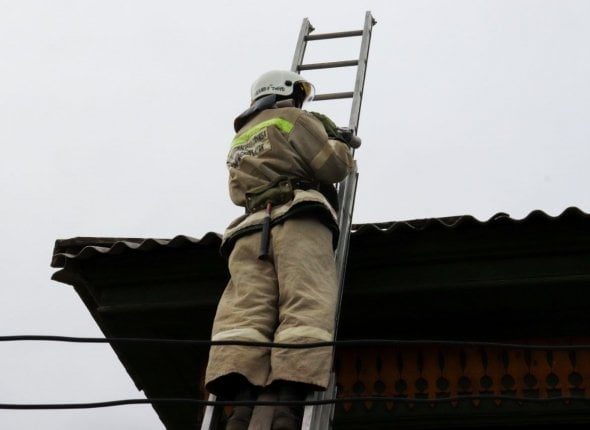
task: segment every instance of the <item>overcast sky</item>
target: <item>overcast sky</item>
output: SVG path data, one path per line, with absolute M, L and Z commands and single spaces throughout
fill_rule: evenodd
M 232 119 L 248 106 L 250 83 L 266 70 L 290 67 L 302 19 L 308 17 L 318 33 L 360 29 L 369 9 L 378 22 L 374 29 L 359 130 L 364 144 L 356 153 L 360 175 L 354 223 L 369 223 L 470 214 L 483 221 L 502 211 L 519 220 L 538 208 L 555 217 L 572 205 L 590 213 L 589 173 L 590 145 L 590 1 L 497 0 L 254 1 L 107 0 L 0 0 L 0 235 L 3 245 L 0 251 L 0 334 L 102 335 L 71 286 L 51 281 L 50 260 L 55 240 L 77 236 L 167 238 L 182 234 L 198 238 L 211 231 L 221 233 L 229 221 L 242 212 L 228 201 L 225 158 L 233 134 Z M 142 396 L 108 346 L 49 343 L 4 343 L 0 343 L 0 403 L 92 402 Z M 52 412 L 0 410 L 0 426 L 3 430 L 42 429 L 163 429 L 150 406 L 123 406 L 109 409 Z M 322 61 L 352 59 L 358 55 L 357 43 L 349 40 L 350 54 L 341 46 L 320 45 L 309 54 Z M 328 102 L 311 104 L 308 109 L 327 112 L 341 125 L 348 125 L 347 107 Z M 339 75 L 316 85 L 318 93 L 351 90 L 354 79 Z

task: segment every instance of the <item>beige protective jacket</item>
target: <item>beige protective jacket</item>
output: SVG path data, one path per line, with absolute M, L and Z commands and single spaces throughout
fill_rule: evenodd
M 228 267 L 231 276 L 218 305 L 212 331 L 212 341 L 227 340 L 302 344 L 333 340 L 338 281 L 334 256 L 334 245 L 337 241 L 336 213 L 327 200 L 319 191 L 296 189 L 293 200 L 273 208 L 268 260 L 260 260 L 258 256 L 264 210 L 241 216 L 228 227 L 224 235 L 222 251 L 229 256 Z M 229 184 L 231 200 L 239 206 L 246 206 L 246 193 L 281 176 L 313 182 L 335 183 L 341 181 L 353 168 L 353 159 L 350 149 L 342 142 L 329 139 L 321 122 L 309 113 L 293 107 L 264 109 L 238 131 L 228 156 Z M 208 391 L 224 397 L 231 388 L 231 375 L 240 374 L 256 386 L 266 386 L 278 380 L 287 380 L 308 384 L 318 389 L 326 389 L 329 379 L 333 349 L 329 347 L 297 349 L 225 345 L 211 346 L 205 381 Z
M 332 184 L 339 182 L 351 172 L 354 163 L 350 148 L 342 142 L 329 139 L 321 122 L 309 112 L 293 107 L 270 108 L 261 112 L 245 124 L 238 132 L 232 143 L 227 160 L 227 166 L 229 170 L 229 191 L 231 200 L 238 206 L 246 206 L 246 193 L 252 189 L 271 182 L 280 176 Z M 336 213 L 323 194 L 315 190 L 296 190 L 294 199 L 288 203 L 272 209 L 272 225 L 276 225 L 290 216 L 306 211 L 321 221 L 331 229 L 334 235 L 334 245 L 338 241 Z M 247 234 L 260 230 L 264 217 L 264 211 L 259 211 L 252 214 L 246 214 L 233 221 L 225 231 L 222 246 L 223 254 L 228 255 L 237 239 Z

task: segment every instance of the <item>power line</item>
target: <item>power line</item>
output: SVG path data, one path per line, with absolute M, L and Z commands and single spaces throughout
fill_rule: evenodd
M 590 350 L 590 345 L 586 344 L 557 345 L 539 344 L 526 344 L 495 342 L 422 339 L 413 340 L 397 339 L 375 339 L 341 340 L 300 344 L 230 340 L 218 341 L 186 339 L 148 338 L 124 337 L 108 337 L 104 338 L 92 337 L 80 337 L 45 335 L 12 335 L 10 336 L 0 336 L 0 342 L 33 341 L 65 342 L 80 343 L 107 343 L 111 344 L 124 343 L 167 344 L 176 345 L 211 346 L 227 345 L 286 348 L 297 349 L 327 347 L 333 346 L 342 348 L 376 346 L 446 346 L 479 347 L 532 350 L 549 350 L 553 351 L 560 350 L 571 351 Z
M 339 347 L 388 346 L 422 346 L 426 345 L 443 346 L 478 347 L 533 350 L 565 350 L 569 351 L 590 350 L 590 345 L 583 344 L 561 345 L 544 345 L 470 341 L 436 340 L 367 339 L 355 340 L 339 340 L 331 342 L 321 342 L 302 344 L 242 341 L 237 340 L 227 341 L 220 341 L 185 339 L 145 338 L 80 337 L 45 335 L 13 335 L 11 336 L 0 336 L 0 342 L 35 341 L 84 343 L 104 344 L 133 343 L 207 346 L 224 345 L 256 346 L 288 348 L 310 348 L 334 346 Z M 413 398 L 394 396 L 341 397 L 334 399 L 317 400 L 300 402 L 282 402 L 278 401 L 246 402 L 216 400 L 212 401 L 192 398 L 172 398 L 126 399 L 99 402 L 79 403 L 18 404 L 0 403 L 0 409 L 23 410 L 41 410 L 88 409 L 143 404 L 192 404 L 204 406 L 219 406 L 260 404 L 265 405 L 314 405 L 365 402 L 387 402 L 411 404 L 425 403 L 432 404 L 451 402 L 487 400 L 498 401 L 512 401 L 520 403 L 573 402 L 590 402 L 590 398 L 565 396 L 541 398 L 483 394 L 485 395 L 467 395 L 432 398 Z
M 590 403 L 590 398 L 571 396 L 559 396 L 542 398 L 536 397 L 522 397 L 502 395 L 487 395 L 465 395 L 431 398 L 413 398 L 394 396 L 373 396 L 341 397 L 332 399 L 301 401 L 228 401 L 219 400 L 213 401 L 190 398 L 162 398 L 140 399 L 124 399 L 100 402 L 78 403 L 32 404 L 22 404 L 0 403 L 0 409 L 19 410 L 55 410 L 105 408 L 128 405 L 147 404 L 153 405 L 158 404 L 189 404 L 207 406 L 267 405 L 271 406 L 286 405 L 290 406 L 299 405 L 318 405 L 369 402 L 388 402 L 408 404 L 435 404 L 466 401 L 508 401 L 520 403 L 539 403 L 562 402 L 567 404 L 577 402 Z

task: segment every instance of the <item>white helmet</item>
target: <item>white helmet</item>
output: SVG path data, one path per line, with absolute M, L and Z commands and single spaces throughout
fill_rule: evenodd
M 303 95 L 301 102 L 308 102 L 312 100 L 315 93 L 313 85 L 300 75 L 292 71 L 274 70 L 264 74 L 257 79 L 252 86 L 251 91 L 251 100 L 252 102 L 266 95 L 274 94 L 282 97 L 287 98 L 293 94 L 296 84 L 300 84 Z

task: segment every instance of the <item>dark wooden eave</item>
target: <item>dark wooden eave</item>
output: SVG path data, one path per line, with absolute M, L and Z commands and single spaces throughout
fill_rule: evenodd
M 414 339 L 561 344 L 590 343 L 590 215 L 573 207 L 554 217 L 537 210 L 519 221 L 501 213 L 484 222 L 465 216 L 357 225 L 352 233 L 338 339 Z M 440 347 L 429 346 L 338 349 L 337 364 L 340 394 L 360 396 L 387 395 L 402 398 L 432 398 L 489 391 L 517 396 L 577 396 L 581 402 L 532 403 L 515 401 L 449 402 L 439 404 L 378 402 L 337 405 L 335 417 L 335 429 L 395 428 L 437 428 L 513 426 L 520 428 L 558 423 L 570 427 L 590 424 L 590 358 L 585 350 L 565 354 L 462 347 L 453 344 Z M 106 336 L 208 340 L 216 303 L 229 277 L 224 259 L 218 254 L 219 236 L 210 232 L 199 240 L 180 235 L 172 239 L 75 238 L 56 241 L 51 265 L 59 269 L 52 279 L 72 285 Z M 207 357 L 206 348 L 189 345 L 115 343 L 111 345 L 136 385 L 149 397 L 179 397 L 206 398 L 201 382 Z M 197 429 L 202 410 L 188 405 L 154 405 L 167 429 Z

